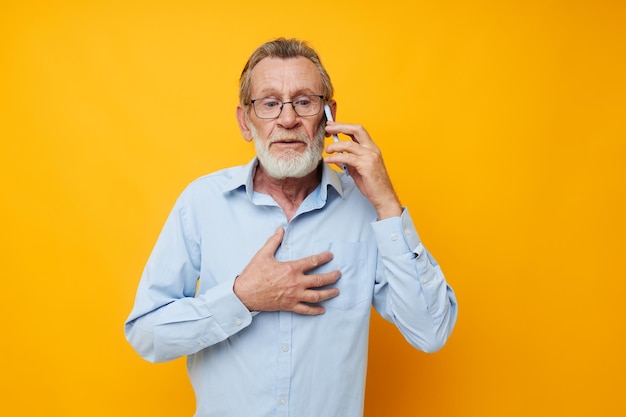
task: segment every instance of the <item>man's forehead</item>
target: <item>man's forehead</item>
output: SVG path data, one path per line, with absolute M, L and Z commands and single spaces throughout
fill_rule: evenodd
M 251 75 L 252 89 L 255 93 L 272 92 L 303 92 L 319 94 L 322 86 L 321 76 L 316 65 L 311 61 L 304 57 L 298 57 L 285 59 L 279 58 L 265 58 L 258 63 L 254 68 Z

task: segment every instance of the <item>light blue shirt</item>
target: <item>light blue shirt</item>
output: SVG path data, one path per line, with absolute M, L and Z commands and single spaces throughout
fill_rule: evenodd
M 442 347 L 452 331 L 457 315 L 456 300 L 438 265 L 422 244 L 406 207 L 400 217 L 377 221 L 375 209 L 360 192 L 350 177 L 324 166 L 321 184 L 303 202 L 290 223 L 272 197 L 254 192 L 252 185 L 257 159 L 244 166 L 229 168 L 197 179 L 184 190 L 169 216 L 144 270 L 138 289 L 134 307 L 125 325 L 126 337 L 140 355 L 151 362 L 165 361 L 187 355 L 188 372 L 197 398 L 196 417 L 253 417 L 280 416 L 303 417 L 362 417 L 363 410 L 370 313 L 372 304 L 379 314 L 396 325 L 410 344 L 423 351 L 432 352 Z M 341 290 L 338 296 L 322 303 L 327 312 L 318 316 L 308 316 L 287 312 L 249 312 L 233 292 L 234 280 L 279 225 L 285 228 L 285 236 L 275 258 L 280 261 L 290 261 L 328 250 L 335 254 L 332 261 L 315 269 L 311 273 L 341 270 L 341 277 L 335 285 Z

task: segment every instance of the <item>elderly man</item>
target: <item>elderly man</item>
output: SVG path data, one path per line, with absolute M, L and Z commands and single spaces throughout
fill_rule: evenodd
M 280 38 L 260 46 L 251 56 L 242 73 L 237 118 L 244 140 L 253 141 L 258 156 L 246 165 L 225 169 L 197 179 L 184 190 L 169 216 L 145 268 L 125 330 L 127 338 L 140 355 L 153 363 L 187 356 L 188 371 L 197 399 L 196 417 L 223 416 L 362 417 L 363 411 L 369 323 L 372 304 L 380 315 L 395 324 L 407 341 L 420 350 L 431 352 L 441 349 L 452 331 L 458 313 L 455 297 L 435 260 L 423 246 L 407 208 L 401 205 L 388 175 L 380 151 L 362 126 L 328 121 L 323 108 L 327 105 L 334 116 L 336 109 L 331 81 L 316 52 L 302 41 Z M 353 139 L 324 145 L 325 135 L 342 134 Z M 333 169 L 332 165 L 347 167 L 346 172 Z

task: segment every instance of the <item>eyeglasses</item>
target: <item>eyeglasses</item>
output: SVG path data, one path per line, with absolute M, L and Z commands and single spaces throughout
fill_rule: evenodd
M 319 114 L 322 108 L 323 96 L 321 95 L 303 95 L 295 98 L 290 101 L 283 101 L 276 98 L 263 98 L 251 100 L 256 116 L 261 119 L 275 119 L 279 117 L 285 104 L 291 104 L 296 114 L 301 117 L 309 117 Z

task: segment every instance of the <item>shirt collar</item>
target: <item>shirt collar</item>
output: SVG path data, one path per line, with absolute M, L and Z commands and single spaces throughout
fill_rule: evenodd
M 256 156 L 246 165 L 239 167 L 240 169 L 236 170 L 230 180 L 225 187 L 224 192 L 229 192 L 237 189 L 243 187 L 249 199 L 252 200 L 254 191 L 253 188 L 253 180 L 257 165 L 258 165 L 258 159 Z M 323 163 L 323 167 L 321 183 L 319 188 L 320 196 L 325 202 L 327 195 L 327 191 L 330 185 L 342 198 L 343 196 L 343 188 L 338 173 L 327 164 Z

